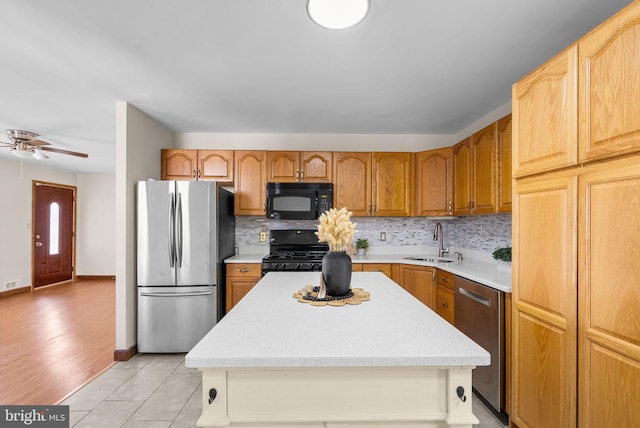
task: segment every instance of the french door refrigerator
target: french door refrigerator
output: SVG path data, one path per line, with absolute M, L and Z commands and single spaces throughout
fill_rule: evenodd
M 216 323 L 223 316 L 225 278 L 224 259 L 235 253 L 235 225 L 233 193 L 210 181 L 139 181 L 137 185 L 137 241 L 136 246 L 137 284 L 137 350 L 144 353 L 161 353 L 188 352 Z

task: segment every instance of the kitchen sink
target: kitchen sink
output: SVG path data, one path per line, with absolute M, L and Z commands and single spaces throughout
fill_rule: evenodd
M 453 259 L 440 257 L 428 256 L 414 256 L 410 257 L 404 257 L 404 259 L 420 261 L 431 262 L 449 263 L 454 261 Z

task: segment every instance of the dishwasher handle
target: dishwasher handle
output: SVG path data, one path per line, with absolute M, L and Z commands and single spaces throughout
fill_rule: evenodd
M 491 300 L 473 292 L 461 287 L 459 287 L 459 293 L 477 302 L 486 306 L 491 306 Z

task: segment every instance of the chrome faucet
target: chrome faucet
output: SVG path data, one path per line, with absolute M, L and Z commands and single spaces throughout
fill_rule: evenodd
M 444 257 L 444 253 L 449 253 L 449 249 L 448 248 L 444 248 L 444 240 L 442 226 L 440 222 L 437 222 L 435 226 L 433 237 L 433 240 L 436 241 L 440 240 L 438 257 Z

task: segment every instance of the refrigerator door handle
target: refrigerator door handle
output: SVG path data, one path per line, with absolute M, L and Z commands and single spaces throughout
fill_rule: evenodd
M 182 268 L 182 254 L 183 246 L 182 213 L 182 204 L 181 193 L 177 193 L 177 205 L 176 212 L 177 210 L 176 227 L 176 241 L 177 241 L 175 246 L 177 251 L 176 263 L 177 267 Z
M 162 293 L 144 292 L 140 293 L 141 296 L 150 297 L 181 297 L 204 296 L 211 295 L 214 293 L 211 291 L 204 291 L 203 292 L 199 292 L 177 293 Z
M 169 264 L 172 269 L 175 265 L 175 202 L 175 195 L 172 191 L 169 196 L 169 210 L 168 233 L 168 238 Z

